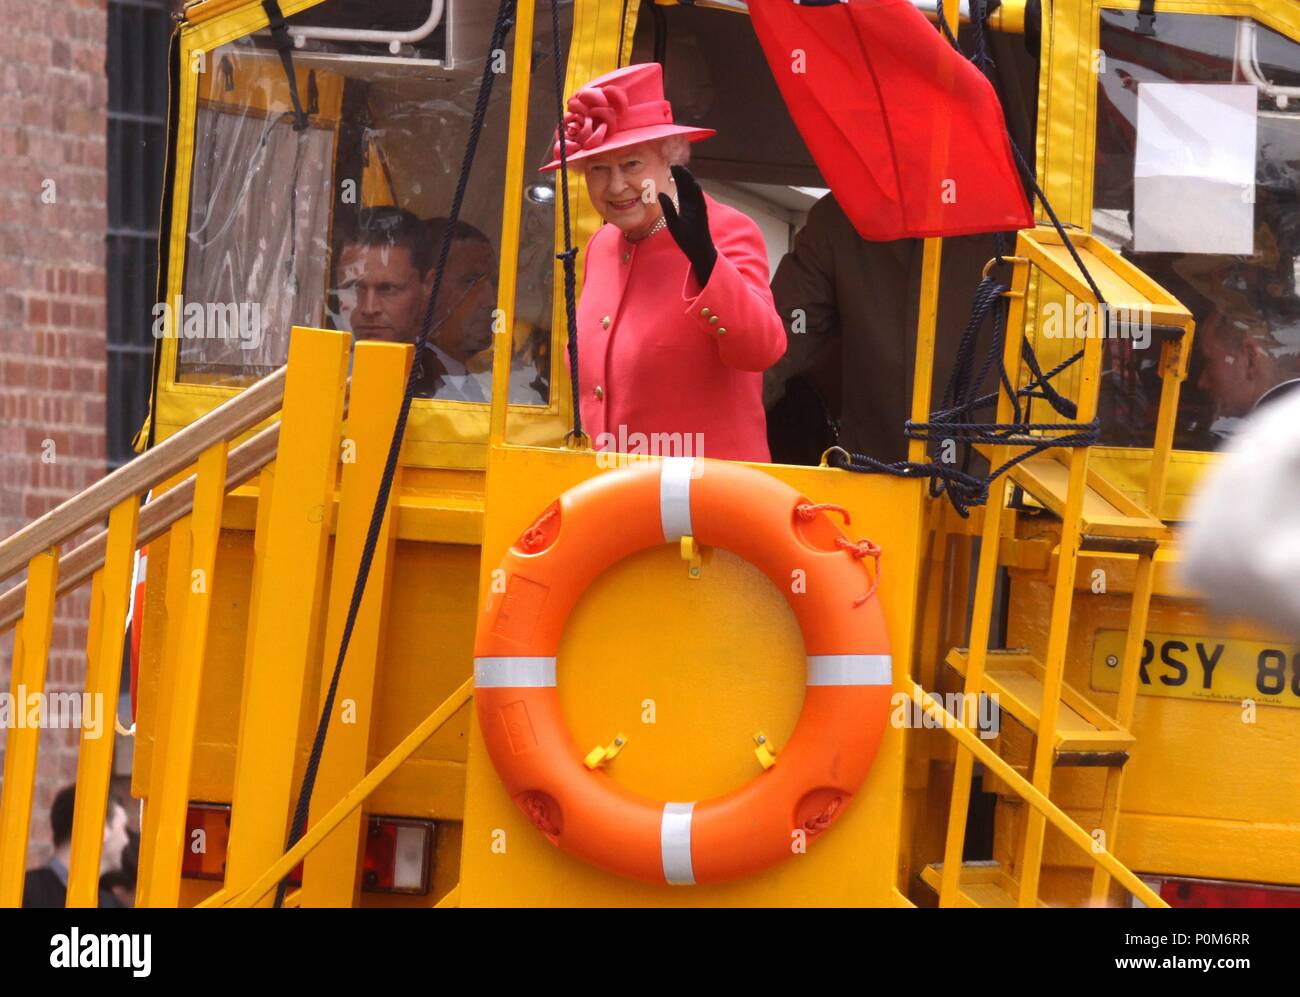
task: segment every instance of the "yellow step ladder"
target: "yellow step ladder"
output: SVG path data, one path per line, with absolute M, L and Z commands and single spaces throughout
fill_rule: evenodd
M 1113 853 L 1125 763 L 1136 739 L 1131 729 L 1137 690 L 1138 671 L 1153 584 L 1153 555 L 1169 532 L 1160 517 L 1180 384 L 1185 377 L 1193 327 L 1191 314 L 1173 297 L 1091 235 L 1073 234 L 1074 246 L 1110 310 L 1123 315 L 1140 314 L 1159 333 L 1161 390 L 1148 489 L 1140 503 L 1090 469 L 1088 447 L 1050 450 L 1024 460 L 993 485 L 983 519 L 968 649 L 952 649 L 946 660 L 963 678 L 965 724 L 978 693 L 994 697 L 1000 708 L 1035 735 L 1029 778 L 1034 788 L 1049 798 L 1053 769 L 1062 764 L 1106 766 L 1107 772 L 1100 822 L 1092 837 Z M 1063 681 L 1079 551 L 1085 550 L 1132 554 L 1138 559 L 1116 711 L 1112 717 Z M 989 648 L 1001 543 L 1008 518 L 1005 509 L 1013 485 L 1061 520 L 1046 652 L 1041 662 L 1025 650 Z M 958 748 L 943 861 L 926 868 L 921 879 L 937 889 L 941 906 L 1038 906 L 1045 820 L 1039 809 L 1028 809 L 1014 871 L 995 863 L 962 863 L 975 757 L 971 750 Z M 1106 314 L 1091 286 L 1055 230 L 1041 227 L 1018 235 L 1003 360 L 1006 370 L 1026 379 L 1020 361 L 1032 267 L 1088 307 L 1088 328 L 1075 391 L 1079 423 L 1096 418 L 1104 356 L 1101 317 Z M 996 468 L 1040 439 L 1027 434 L 981 449 Z M 1104 903 L 1110 889 L 1110 873 L 1096 864 L 1091 889 L 1092 903 Z M 1015 418 L 1011 398 L 1001 393 L 996 422 L 1006 424 Z

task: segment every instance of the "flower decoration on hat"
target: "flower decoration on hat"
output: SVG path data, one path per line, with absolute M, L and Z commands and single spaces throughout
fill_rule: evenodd
M 566 157 L 599 146 L 615 133 L 618 119 L 628 109 L 628 97 L 623 87 L 611 85 L 584 88 L 570 98 L 563 124 Z M 553 154 L 557 159 L 560 154 L 560 145 L 557 137 Z

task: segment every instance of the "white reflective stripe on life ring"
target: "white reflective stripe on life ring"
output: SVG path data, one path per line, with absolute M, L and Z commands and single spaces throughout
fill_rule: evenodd
M 670 543 L 692 534 L 690 503 L 690 485 L 694 469 L 694 457 L 670 457 L 663 460 L 660 481 L 661 524 L 665 541 Z
M 892 656 L 880 654 L 844 655 L 812 655 L 807 658 L 807 686 L 892 686 Z
M 543 688 L 556 686 L 556 657 L 539 657 L 511 656 L 507 657 L 479 657 L 475 659 L 475 685 L 479 688 Z
M 664 878 L 668 885 L 695 885 L 691 853 L 691 831 L 694 802 L 666 802 L 664 806 L 661 822 L 661 849 Z

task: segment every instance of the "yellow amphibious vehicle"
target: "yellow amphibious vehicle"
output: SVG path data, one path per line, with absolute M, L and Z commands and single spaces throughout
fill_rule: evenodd
M 560 496 L 597 494 L 602 477 L 652 474 L 665 492 L 706 486 L 673 464 L 598 450 L 573 430 L 563 256 L 601 224 L 579 177 L 537 171 L 549 156 L 562 96 L 618 66 L 659 61 L 677 120 L 718 129 L 689 164 L 706 191 L 759 223 L 774 272 L 829 185 L 784 104 L 741 0 L 418 0 L 205 0 L 187 5 L 171 41 L 170 135 L 159 243 L 159 330 L 151 411 L 134 461 L 0 545 L 0 622 L 17 630 L 13 683 L 42 689 L 55 600 L 90 584 L 87 690 L 115 699 L 135 577 L 138 648 L 132 793 L 143 803 L 139 906 L 836 905 L 1300 905 L 1300 638 L 1216 618 L 1179 582 L 1178 520 L 1220 443 L 1259 395 L 1294 374 L 1300 351 L 1300 6 L 1275 0 L 1017 0 L 919 6 L 937 32 L 943 16 L 965 50 L 986 45 L 1008 126 L 1060 223 L 1043 209 L 994 256 L 988 241 L 934 238 L 899 244 L 907 299 L 873 368 L 843 372 L 870 393 L 893 361 L 908 371 L 911 423 L 896 433 L 912 464 L 889 473 L 831 437 L 801 438 L 807 461 L 739 467 L 814 510 L 811 545 L 874 544 L 838 553 L 882 620 L 885 644 L 821 648 L 770 572 L 709 537 L 702 512 L 583 583 L 551 649 L 525 635 L 534 662 L 491 686 L 495 728 L 486 739 L 475 697 L 476 632 L 541 617 L 545 595 L 520 566 Z M 339 280 L 343 234 L 358 210 L 387 206 L 473 226 L 493 248 L 483 273 L 448 269 L 445 294 L 487 294 L 494 336 L 473 367 L 491 397 L 410 396 L 411 347 L 349 335 Z M 572 783 L 620 800 L 707 801 L 759 790 L 819 759 L 790 822 L 789 856 L 740 876 L 694 881 L 706 849 L 687 804 L 665 805 L 660 879 L 623 875 L 559 846 L 584 811 L 508 789 L 488 741 L 520 756 L 548 737 L 567 737 Z M 817 674 L 853 674 L 870 655 L 884 691 L 876 746 L 859 786 L 841 774 L 836 744 L 799 720 L 821 702 Z M 0 904 L 20 904 L 39 731 L 7 731 L 0 840 Z M 82 740 L 68 903 L 93 906 L 113 739 Z M 978 336 L 961 337 L 981 277 L 999 281 Z M 236 302 L 222 336 L 186 334 L 218 302 Z M 709 854 L 744 845 L 748 827 L 731 825 Z M 774 396 L 811 370 L 794 366 L 769 385 Z M 967 405 L 983 390 L 997 401 L 976 419 Z M 547 695 L 563 723 L 538 727 Z

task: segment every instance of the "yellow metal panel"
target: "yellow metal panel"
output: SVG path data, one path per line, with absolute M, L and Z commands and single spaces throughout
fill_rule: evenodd
M 324 550 L 328 534 L 326 512 L 332 501 L 340 441 L 340 426 L 351 336 L 343 333 L 295 327 L 291 340 L 276 473 L 281 485 L 272 494 L 267 544 L 254 625 L 249 634 L 247 677 L 242 708 L 226 880 L 227 889 L 243 890 L 283 852 L 291 799 L 293 767 L 308 658 L 323 587 Z
M 755 568 L 723 550 L 706 551 L 701 579 L 689 581 L 676 544 L 634 555 L 603 574 L 579 602 L 565 629 L 560 655 L 560 698 L 577 744 L 605 743 L 621 729 L 630 743 L 604 771 L 633 791 L 659 798 L 701 799 L 729 791 L 760 774 L 751 737 L 760 728 L 781 745 L 793 728 L 803 699 L 803 645 L 796 623 L 782 596 Z M 517 810 L 500 784 L 476 726 L 471 732 L 460 892 L 461 905 L 774 905 L 896 903 L 904 761 L 902 729 L 887 727 L 870 775 L 842 820 L 808 852 L 747 880 L 714 886 L 679 888 L 629 881 L 578 862 L 547 843 Z M 905 689 L 910 668 L 924 482 L 819 468 L 761 467 L 816 501 L 839 503 L 852 513 L 851 535 L 875 538 L 884 548 L 881 594 L 894 654 L 896 691 Z M 493 447 L 488 475 L 488 510 L 480 591 L 484 593 L 503 551 L 541 510 L 566 489 L 601 472 L 594 454 Z
M 359 343 L 355 351 L 345 446 L 356 458 L 343 464 L 337 533 L 334 545 L 324 647 L 320 677 L 320 702 L 327 698 L 352 599 L 354 587 L 400 408 L 413 353 L 410 346 L 371 342 Z M 310 808 L 310 824 L 327 811 L 366 773 L 375 692 L 375 676 L 392 563 L 394 507 L 400 484 L 400 475 L 389 496 L 369 573 L 336 692 L 335 705 Z M 357 866 L 363 814 L 358 808 L 306 859 L 300 906 L 353 906 L 358 892 Z
M 377 690 L 370 753 L 372 765 L 384 757 L 442 701 L 472 674 L 472 654 L 480 552 L 474 547 L 398 542 L 395 558 L 380 671 L 382 682 Z M 367 807 L 372 812 L 445 820 L 460 820 L 465 809 L 464 768 L 470 709 L 461 709 L 378 789 Z
M 377 763 L 470 674 L 479 563 L 478 549 L 472 546 L 398 541 L 394 556 L 371 724 L 370 765 Z M 231 800 L 248 631 L 257 629 L 250 621 L 250 603 L 258 604 L 254 574 L 254 533 L 226 528 L 222 533 L 215 576 L 211 629 L 202 674 L 201 708 L 196 732 L 190 799 L 223 802 Z M 367 812 L 459 822 L 464 810 L 464 768 L 469 710 L 462 709 L 376 790 L 366 806 Z M 135 767 L 135 794 L 147 797 L 152 760 L 166 751 L 157 737 L 160 650 L 156 645 L 163 626 L 162 589 L 169 540 L 151 544 L 152 575 L 146 603 L 146 628 L 142 655 Z M 457 869 L 456 841 L 447 824 L 440 824 L 437 860 L 443 868 Z M 294 779 L 299 779 L 316 718 L 314 709 L 299 729 Z M 311 661 L 305 681 L 310 691 L 320 687 L 318 661 Z M 258 488 L 264 496 L 272 493 L 265 474 Z M 403 470 L 403 488 L 417 472 Z
M 116 716 L 121 680 L 122 651 L 133 570 L 140 498 L 132 495 L 115 506 L 110 514 L 104 566 L 98 574 L 98 618 L 91 627 L 91 640 L 97 641 L 97 651 L 88 654 L 86 689 L 103 721 L 96 737 L 83 725 L 79 750 L 76 781 L 77 788 L 66 907 L 94 907 L 98 905 L 100 860 L 115 739 L 114 727 L 107 719 Z

